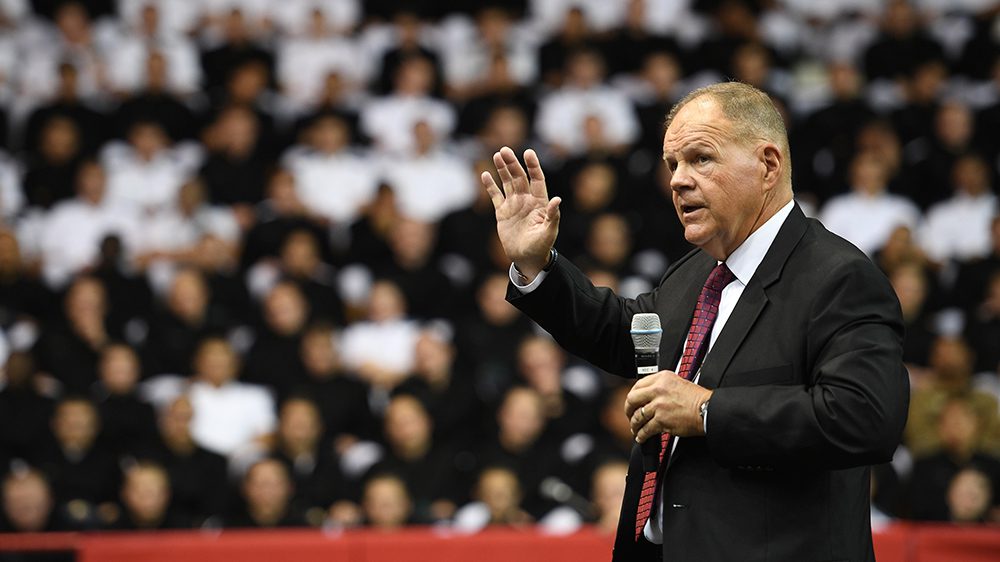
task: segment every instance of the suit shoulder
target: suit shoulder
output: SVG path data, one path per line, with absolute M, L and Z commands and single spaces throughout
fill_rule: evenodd
M 849 241 L 826 229 L 821 222 L 815 219 L 808 219 L 809 223 L 802 241 L 802 249 L 806 251 L 811 259 L 817 260 L 817 265 L 825 267 L 834 267 L 846 265 L 852 265 L 875 271 L 880 271 L 871 258 Z

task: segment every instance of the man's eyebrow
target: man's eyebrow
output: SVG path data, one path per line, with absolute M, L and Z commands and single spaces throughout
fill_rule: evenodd
M 700 141 L 693 141 L 675 150 L 663 152 L 662 159 L 665 161 L 676 153 L 681 153 L 681 154 L 704 150 L 716 151 L 717 149 L 712 144 Z

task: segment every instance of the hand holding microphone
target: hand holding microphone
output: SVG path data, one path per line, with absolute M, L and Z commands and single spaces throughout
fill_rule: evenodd
M 700 406 L 710 398 L 712 391 L 684 379 L 672 371 L 659 369 L 659 346 L 662 333 L 659 317 L 654 313 L 641 313 L 633 316 L 631 333 L 635 349 L 638 380 L 626 398 L 625 411 L 636 439 L 642 446 L 645 470 L 655 470 L 659 463 L 660 438 L 653 438 L 664 432 L 682 437 L 704 435 Z

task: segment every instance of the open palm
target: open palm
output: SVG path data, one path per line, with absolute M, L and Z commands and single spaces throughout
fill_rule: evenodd
M 481 179 L 491 198 L 495 209 L 499 239 L 507 255 L 517 266 L 519 270 L 531 279 L 544 267 L 558 233 L 560 197 L 548 198 L 544 176 L 536 153 L 530 149 L 524 152 L 524 159 L 527 170 L 519 163 L 515 154 L 509 147 L 504 147 L 493 156 L 503 188 L 502 192 L 488 172 L 482 174 Z

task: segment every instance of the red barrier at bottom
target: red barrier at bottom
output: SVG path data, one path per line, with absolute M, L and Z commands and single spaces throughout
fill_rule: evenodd
M 209 562 L 224 561 L 257 562 L 392 562 L 405 561 L 462 562 L 608 562 L 613 538 L 588 528 L 568 536 L 549 536 L 532 529 L 492 529 L 473 535 L 461 535 L 428 528 L 412 528 L 395 532 L 361 530 L 342 533 L 326 533 L 310 530 L 132 533 L 48 534 L 0 535 L 0 551 L 49 550 L 76 550 L 78 562 Z M 1000 562 L 1000 527 L 970 527 L 900 524 L 874 534 L 875 552 L 879 562 Z
M 913 531 L 914 537 L 911 552 L 913 553 L 912 562 L 1000 562 L 1000 527 L 987 528 L 985 533 L 983 527 L 932 526 L 934 527 L 916 527 Z

